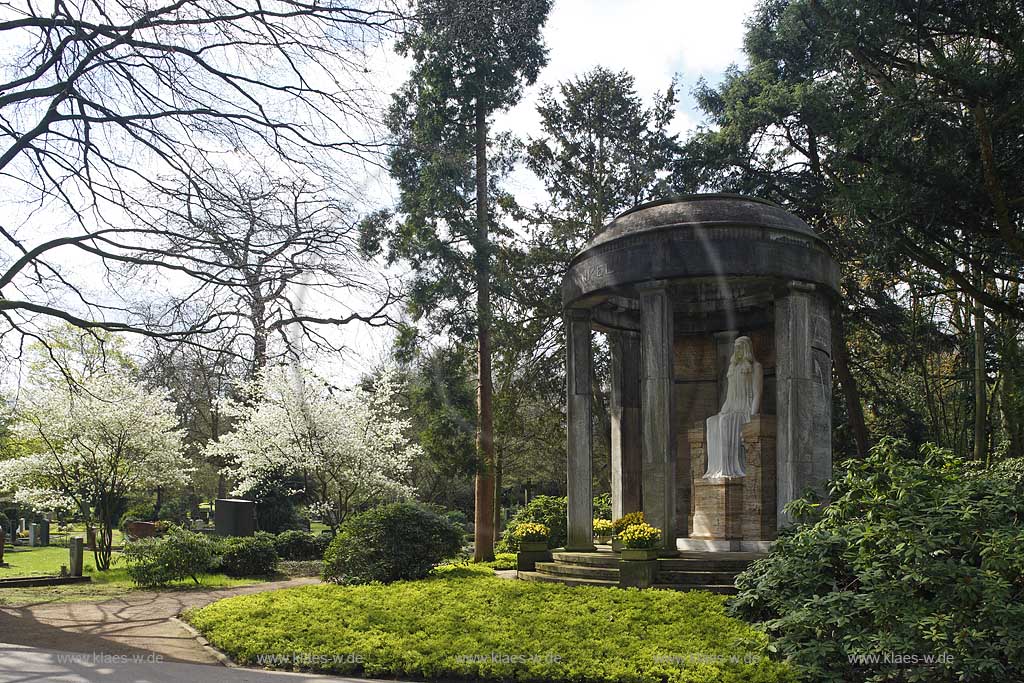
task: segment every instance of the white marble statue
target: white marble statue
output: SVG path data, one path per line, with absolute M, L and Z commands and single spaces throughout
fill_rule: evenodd
M 742 336 L 735 339 L 734 350 L 727 372 L 727 385 L 725 401 L 719 413 L 708 418 L 706 422 L 707 446 L 707 471 L 703 478 L 711 478 L 745 476 L 741 428 L 755 415 L 759 413 L 763 389 L 763 368 L 754 357 L 750 337 Z

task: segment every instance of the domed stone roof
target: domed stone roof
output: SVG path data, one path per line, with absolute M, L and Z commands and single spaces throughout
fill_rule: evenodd
M 574 257 L 562 284 L 563 304 L 568 307 L 584 298 L 599 294 L 631 295 L 637 285 L 649 280 L 683 280 L 705 278 L 771 278 L 783 281 L 797 280 L 820 285 L 838 293 L 838 269 L 824 241 L 802 220 L 777 205 L 762 199 L 724 194 L 702 194 L 677 197 L 642 204 L 616 217 Z

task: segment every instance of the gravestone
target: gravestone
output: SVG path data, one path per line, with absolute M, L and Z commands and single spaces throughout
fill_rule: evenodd
M 87 526 L 86 531 L 86 541 L 85 541 L 87 549 L 92 550 L 96 550 L 96 535 L 95 528 L 91 526 Z
M 0 525 L 0 567 L 6 567 L 7 565 L 4 561 L 4 554 L 6 539 L 6 533 L 4 529 Z
M 253 536 L 255 531 L 255 505 L 253 501 L 241 499 L 216 499 L 215 504 L 215 530 L 218 535 L 225 536 Z
M 48 519 L 44 519 L 40 524 L 40 545 L 45 546 L 50 546 L 50 522 Z
M 40 531 L 39 524 L 35 523 L 29 524 L 29 547 L 36 547 L 39 543 L 41 539 L 40 535 Z
M 26 522 L 25 518 L 20 518 L 19 520 L 18 533 L 24 533 L 27 529 Z
M 70 576 L 79 577 L 83 575 L 84 543 L 82 537 L 73 537 L 69 539 L 69 560 Z

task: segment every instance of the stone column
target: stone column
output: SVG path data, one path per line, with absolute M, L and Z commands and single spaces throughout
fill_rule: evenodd
M 640 289 L 642 366 L 641 389 L 643 448 L 643 509 L 648 522 L 662 530 L 663 550 L 676 552 L 675 469 L 676 465 L 675 442 L 673 375 L 673 313 L 665 282 L 654 281 Z
M 618 519 L 627 513 L 642 510 L 642 441 L 640 407 L 640 341 L 638 332 L 621 331 L 608 335 L 611 358 L 610 398 L 611 436 L 611 486 L 613 519 Z
M 570 309 L 566 316 L 567 348 L 567 499 L 568 532 L 566 550 L 593 550 L 592 432 L 592 395 L 591 376 L 592 354 L 590 315 L 587 310 Z
M 827 492 L 825 485 L 832 475 L 831 440 L 831 336 L 828 300 L 810 284 L 793 281 L 775 298 L 777 451 L 777 522 L 780 529 L 793 521 L 783 512 L 784 506 L 811 487 L 824 498 Z

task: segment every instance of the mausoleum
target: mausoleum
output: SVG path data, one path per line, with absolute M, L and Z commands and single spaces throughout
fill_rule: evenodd
M 786 522 L 782 507 L 809 488 L 821 492 L 831 473 L 831 309 L 838 294 L 838 267 L 823 240 L 801 219 L 767 200 L 709 193 L 647 203 L 619 215 L 573 259 L 561 287 L 567 330 L 568 502 L 568 551 L 592 550 L 592 338 L 595 331 L 606 334 L 611 355 L 610 402 L 612 422 L 611 475 L 613 517 L 642 509 L 648 522 L 662 529 L 665 554 L 681 550 L 762 551 Z

